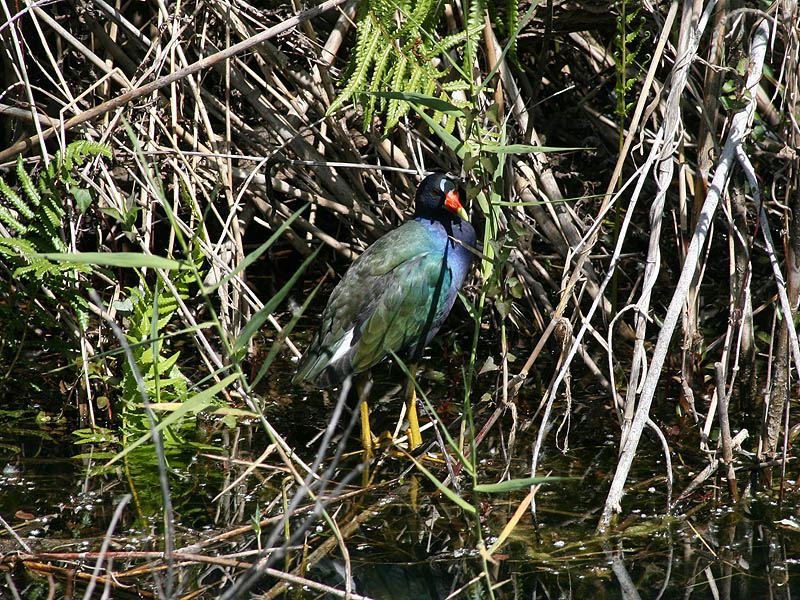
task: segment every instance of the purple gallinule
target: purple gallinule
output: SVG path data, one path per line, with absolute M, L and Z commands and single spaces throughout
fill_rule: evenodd
M 414 218 L 377 240 L 353 263 L 333 291 L 322 314 L 320 328 L 300 361 L 294 382 L 307 381 L 322 389 L 340 384 L 349 376 L 364 373 L 392 352 L 402 355 L 409 363 L 415 364 L 449 313 L 471 265 L 473 256 L 468 247 L 475 247 L 476 235 L 471 224 L 461 216 L 466 214 L 459 200 L 456 183 L 445 174 L 436 173 L 425 177 L 416 193 Z M 409 447 L 414 448 L 422 443 L 417 416 L 415 388 L 411 381 L 407 398 L 409 426 Z M 367 451 L 371 451 L 372 443 L 366 400 L 361 401 L 362 443 Z

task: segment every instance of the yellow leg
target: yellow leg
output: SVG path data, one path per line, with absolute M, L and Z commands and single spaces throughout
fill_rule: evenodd
M 362 446 L 365 452 L 365 458 L 371 458 L 373 445 L 372 440 L 372 436 L 369 421 L 369 409 L 366 397 L 365 390 L 368 378 L 360 378 L 357 385 L 358 395 L 360 402 L 361 438 Z
M 416 402 L 416 389 L 413 380 L 409 380 L 409 389 L 407 395 L 407 410 L 409 425 L 409 429 L 407 433 L 409 442 L 409 449 L 413 450 L 422 444 L 422 439 L 419 427 Z M 411 365 L 410 372 L 414 376 L 416 372 L 416 365 Z
M 371 455 L 372 449 L 372 439 L 369 421 L 369 409 L 366 400 L 362 400 L 360 405 L 361 427 L 361 440 L 363 449 Z

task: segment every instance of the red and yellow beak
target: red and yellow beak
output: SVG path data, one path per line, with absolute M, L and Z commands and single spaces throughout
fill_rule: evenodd
M 464 220 L 468 220 L 468 216 L 459 199 L 457 190 L 452 190 L 446 194 L 444 203 L 446 207 L 460 216 Z

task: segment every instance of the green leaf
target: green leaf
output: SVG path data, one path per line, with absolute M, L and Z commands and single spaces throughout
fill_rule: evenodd
M 513 144 L 509 145 L 487 145 L 480 148 L 486 152 L 501 154 L 519 154 L 539 152 L 562 152 L 580 150 L 585 150 L 588 148 L 572 147 L 559 147 L 537 146 L 521 144 Z
M 81 214 L 85 214 L 87 209 L 90 207 L 93 199 L 90 191 L 85 188 L 79 188 L 74 186 L 70 186 L 70 192 L 75 200 Z
M 479 484 L 474 487 L 474 491 L 481 493 L 504 493 L 526 488 L 539 483 L 550 483 L 560 481 L 570 480 L 576 478 L 560 477 L 532 477 L 530 478 L 514 479 L 492 484 Z
M 183 261 L 148 254 L 128 252 L 117 252 L 113 253 L 101 252 L 79 252 L 77 253 L 44 253 L 31 255 L 36 257 L 43 258 L 59 262 L 68 262 L 86 264 L 133 268 L 156 268 L 168 270 L 190 269 Z
M 134 309 L 134 306 L 131 298 L 128 297 L 121 300 L 117 300 L 113 302 L 113 305 L 116 310 L 124 316 L 128 316 L 132 314 Z
M 470 514 L 476 514 L 476 509 L 450 489 L 442 484 L 439 480 L 418 461 L 410 455 L 407 455 L 417 467 L 446 497 Z
M 500 125 L 500 119 L 499 106 L 495 101 L 486 111 L 486 116 L 489 121 L 495 125 Z
M 15 218 L 9 210 L 3 206 L 0 206 L 0 220 L 20 235 L 25 235 L 28 231 L 28 227 Z M 3 182 L 0 178 L 0 186 Z
M 499 367 L 495 362 L 492 356 L 489 356 L 486 360 L 484 364 L 479 371 L 477 375 L 481 375 L 487 372 L 498 371 Z
M 33 206 L 38 207 L 40 203 L 40 196 L 28 173 L 26 171 L 21 156 L 18 156 L 16 171 L 25 195 Z M 18 205 L 17 207 L 26 218 L 33 218 L 33 213 L 29 214 L 25 212 Z
M 501 317 L 501 319 L 505 319 L 508 314 L 510 313 L 512 305 L 512 301 L 509 299 L 505 300 L 496 302 L 495 305 Z
M 176 364 L 178 359 L 180 355 L 180 351 L 176 351 L 170 357 L 164 358 L 159 357 L 158 364 L 158 375 L 160 376 L 169 374 L 169 370 Z M 162 385 L 167 385 L 164 379 L 160 379 L 159 382 Z M 184 380 L 178 379 L 179 382 Z
M 372 32 L 372 20 L 368 18 L 362 21 L 363 26 L 359 28 L 356 55 L 356 69 L 352 74 L 346 87 L 328 109 L 325 116 L 331 115 L 341 107 L 345 102 L 349 100 L 356 91 L 363 88 L 367 76 L 381 39 L 380 32 Z
M 437 135 L 441 138 L 444 143 L 454 151 L 459 158 L 463 160 L 466 150 L 466 145 L 451 134 L 441 125 L 435 121 L 423 111 L 414 104 L 411 103 L 412 108 L 424 119 Z
M 97 443 L 95 444 L 110 443 L 116 443 L 119 441 L 113 431 L 109 429 L 99 427 L 95 429 L 88 429 L 90 428 L 76 430 L 71 434 L 77 439 L 72 443 L 77 444 Z
M 405 101 L 414 104 L 424 106 L 443 113 L 452 114 L 463 115 L 464 111 L 457 106 L 439 98 L 418 93 L 410 92 L 368 92 L 368 94 L 383 98 Z
M 458 296 L 468 313 L 472 320 L 477 322 L 479 321 L 478 312 L 474 305 L 466 298 L 467 297 L 460 292 L 459 291 Z
M 736 67 L 736 71 L 742 76 L 746 75 L 749 64 L 749 57 L 746 56 L 741 58 L 738 62 Z

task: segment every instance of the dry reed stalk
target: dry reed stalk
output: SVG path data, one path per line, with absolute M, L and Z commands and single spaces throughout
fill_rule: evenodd
M 615 474 L 598 526 L 598 531 L 606 531 L 610 525 L 612 515 L 620 510 L 621 499 L 624 494 L 624 485 L 639 442 L 642 430 L 649 417 L 650 406 L 658 385 L 662 368 L 674 329 L 686 298 L 706 235 L 720 196 L 724 194 L 730 168 L 750 124 L 755 106 L 751 100 L 745 109 L 736 114 L 721 159 L 715 172 L 713 183 L 698 221 L 698 226 L 687 251 L 687 257 L 675 292 L 671 300 L 647 371 L 638 405 L 620 456 Z M 768 30 L 763 20 L 756 31 L 752 41 L 750 61 L 751 67 L 746 88 L 754 90 L 760 79 L 767 42 Z M 698 27 L 700 32 L 713 2 L 708 5 Z M 688 53 L 693 55 L 696 50 L 697 35 L 695 42 L 689 45 Z

